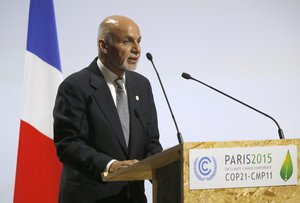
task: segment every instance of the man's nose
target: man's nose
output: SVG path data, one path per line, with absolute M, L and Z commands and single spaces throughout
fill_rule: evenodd
M 137 54 L 141 52 L 141 48 L 139 43 L 137 42 L 136 41 L 133 45 L 132 49 L 132 53 L 133 53 Z

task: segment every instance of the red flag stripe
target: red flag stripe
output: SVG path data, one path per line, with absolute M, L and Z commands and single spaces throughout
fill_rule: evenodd
M 17 165 L 14 200 L 15 203 L 28 203 L 35 202 L 52 203 L 58 201 L 58 190 L 61 168 L 61 164 L 56 156 L 55 147 L 53 140 L 49 138 L 27 123 L 21 120 Z

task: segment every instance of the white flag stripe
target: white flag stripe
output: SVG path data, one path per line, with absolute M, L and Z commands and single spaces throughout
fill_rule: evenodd
M 25 72 L 24 97 L 24 101 L 22 109 L 21 118 L 24 121 L 30 124 L 46 136 L 53 139 L 53 130 L 52 126 L 53 122 L 52 112 L 54 106 L 57 89 L 62 80 L 62 76 L 61 72 L 54 67 L 46 63 L 38 57 L 30 52 L 26 51 L 25 66 Z

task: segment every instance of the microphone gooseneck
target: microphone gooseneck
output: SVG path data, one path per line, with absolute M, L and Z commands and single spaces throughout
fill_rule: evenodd
M 280 140 L 281 139 L 285 139 L 283 131 L 280 127 L 278 123 L 274 118 L 267 114 L 245 103 L 223 92 L 205 83 L 194 78 L 187 73 L 182 73 L 182 77 L 188 80 L 189 79 L 193 80 L 206 86 L 229 98 L 249 108 L 269 118 L 274 121 L 278 128 L 278 132 Z
M 162 83 L 158 72 L 154 64 L 152 55 L 150 54 L 152 53 L 147 53 L 146 55 L 147 59 L 151 62 L 154 69 L 158 78 L 160 85 L 163 91 L 164 96 L 165 98 L 170 112 L 174 123 L 177 131 L 177 137 L 178 141 L 180 144 L 184 142 L 183 141 L 182 135 L 179 131 L 177 123 L 174 115 L 169 102 L 168 98 L 164 89 L 164 87 Z

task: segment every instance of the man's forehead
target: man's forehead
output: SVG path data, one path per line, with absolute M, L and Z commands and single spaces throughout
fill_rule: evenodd
M 118 37 L 127 37 L 140 38 L 140 31 L 138 27 L 133 25 L 121 25 L 114 27 L 112 30 L 112 34 Z

